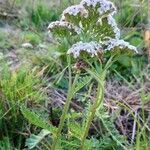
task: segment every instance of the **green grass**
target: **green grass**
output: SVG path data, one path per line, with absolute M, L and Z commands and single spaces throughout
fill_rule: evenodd
M 36 33 L 32 32 L 27 31 L 29 32 L 23 32 L 21 36 L 22 40 L 22 43 L 31 43 L 31 44 L 36 46 L 42 42 L 41 37 L 42 36 Z
M 4 63 L 3 65 L 3 69 L 1 70 L 0 83 L 0 94 L 1 92 L 0 101 L 0 111 L 1 109 L 0 116 L 0 129 L 1 131 L 0 140 L 4 140 L 5 137 L 9 138 L 12 147 L 16 147 L 16 148 L 20 149 L 22 145 L 24 140 L 24 136 L 20 133 L 24 130 L 26 123 L 21 114 L 19 109 L 21 105 L 30 105 L 30 106 L 38 104 L 44 100 L 45 96 L 41 90 L 42 84 L 42 80 L 40 80 L 40 78 L 37 74 L 36 70 L 33 69 L 32 71 L 24 67 L 12 72 Z M 15 140 L 18 135 L 18 137 L 16 141 Z
M 51 4 L 46 1 L 42 1 L 42 2 L 38 0 L 34 3 L 33 3 L 30 1 L 27 2 L 29 3 L 20 2 L 20 5 L 24 5 L 23 10 L 27 13 L 23 13 L 20 19 L 20 23 L 18 25 L 22 27 L 23 29 L 27 30 L 33 28 L 37 30 L 42 30 L 46 28 L 47 28 L 48 24 L 50 21 L 54 21 L 58 19 L 58 14 L 59 14 L 58 10 L 52 7 Z

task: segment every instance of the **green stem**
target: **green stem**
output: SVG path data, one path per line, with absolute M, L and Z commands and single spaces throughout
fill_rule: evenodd
M 71 99 L 69 95 L 68 98 L 67 98 L 65 106 L 63 112 L 62 117 L 61 115 L 59 126 L 56 134 L 54 138 L 54 140 L 52 146 L 52 150 L 55 150 L 57 145 L 57 143 L 59 139 L 61 132 L 63 128 L 66 116 L 67 113 L 69 108 Z
M 89 117 L 88 117 L 86 125 L 84 134 L 81 140 L 81 143 L 80 150 L 83 150 L 85 141 L 87 136 L 88 136 L 88 134 L 90 127 L 91 124 L 96 112 L 98 108 L 102 105 L 104 97 L 104 89 L 105 79 L 107 71 L 111 66 L 114 63 L 113 58 L 114 60 L 114 56 L 111 56 L 109 60 L 107 62 L 104 68 L 102 74 L 101 72 L 101 77 L 98 72 L 92 71 L 88 69 L 86 69 L 87 72 L 97 80 L 98 84 L 98 89 L 96 101 L 94 103 L 90 111 Z
M 75 86 L 75 84 L 78 78 L 79 74 L 76 74 L 76 76 L 72 85 L 71 81 L 72 82 L 71 70 L 70 63 L 70 59 L 69 61 L 69 67 L 68 65 L 69 71 L 69 88 L 66 102 L 64 107 L 63 112 L 61 116 L 60 121 L 57 132 L 56 133 L 54 136 L 54 140 L 52 146 L 52 150 L 55 150 L 60 137 L 61 132 L 63 128 L 66 117 L 71 101 L 71 100 L 73 96 L 73 90 Z
M 81 140 L 81 143 L 80 150 L 83 150 L 85 141 L 87 136 L 88 136 L 88 133 L 93 119 L 95 115 L 97 109 L 101 104 L 103 102 L 104 92 L 104 82 L 99 79 L 98 76 L 99 75 L 97 75 L 89 70 L 88 71 L 89 73 L 97 79 L 98 78 L 98 89 L 96 101 L 94 103 L 90 111 L 89 117 L 88 117 L 86 125 L 84 134 Z

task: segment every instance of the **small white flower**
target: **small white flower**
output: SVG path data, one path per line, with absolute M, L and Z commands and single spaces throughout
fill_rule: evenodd
M 112 16 L 113 15 L 115 14 L 117 10 L 113 3 L 109 1 L 105 0 L 99 0 L 100 2 L 100 6 L 99 11 L 101 15 L 109 11 L 110 11 Z
M 79 57 L 81 52 L 85 52 L 89 54 L 90 56 L 91 54 L 91 57 L 97 56 L 98 53 L 102 51 L 102 48 L 100 44 L 96 42 L 92 42 L 94 41 L 88 43 L 84 43 L 81 41 L 75 44 L 68 50 L 67 54 L 73 54 L 74 58 L 75 58 Z
M 64 21 L 57 21 L 50 23 L 48 27 L 48 28 L 51 32 L 52 29 L 59 28 L 66 28 L 68 30 L 69 28 L 70 31 L 74 31 L 75 33 L 80 34 L 81 30 L 80 28 L 68 22 Z
M 120 48 L 118 49 L 127 49 L 131 51 L 135 51 L 133 52 L 138 53 L 138 52 L 136 47 L 131 45 L 127 42 L 123 40 L 113 39 L 108 40 L 110 41 L 105 42 L 105 45 L 107 45 L 107 49 L 105 50 L 110 50 L 108 51 L 113 50 Z
M 86 6 L 90 7 L 90 6 L 95 8 L 96 7 L 98 6 L 99 7 L 98 10 L 99 14 L 102 15 L 107 12 L 109 11 L 109 12 L 113 14 L 116 13 L 116 9 L 117 10 L 113 3 L 107 0 L 82 0 L 80 4 L 84 6 Z
M 76 16 L 80 14 L 81 16 L 86 17 L 87 17 L 88 13 L 82 5 L 74 5 L 70 7 L 69 7 L 63 11 L 62 16 L 62 18 L 63 20 L 66 15 Z
M 98 0 L 82 0 L 80 4 L 84 6 L 91 6 L 96 7 L 98 3 Z

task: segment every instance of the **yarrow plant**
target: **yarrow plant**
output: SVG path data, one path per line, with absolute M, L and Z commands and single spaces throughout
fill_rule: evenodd
M 114 14 L 116 14 L 117 10 L 113 3 L 107 0 L 82 0 L 79 5 L 75 5 L 70 7 L 63 11 L 60 21 L 53 22 L 49 25 L 48 29 L 58 40 L 62 45 L 64 40 L 67 41 L 68 45 L 65 54 L 68 58 L 68 66 L 71 66 L 71 59 L 74 58 L 74 62 L 78 63 L 78 61 L 82 61 L 88 64 L 84 69 L 88 74 L 95 78 L 98 84 L 97 89 L 97 95 L 92 107 L 91 107 L 86 123 L 84 133 L 81 138 L 80 150 L 84 148 L 85 141 L 89 131 L 90 126 L 95 115 L 97 110 L 102 106 L 104 94 L 104 88 L 106 75 L 109 68 L 120 55 L 127 54 L 132 54 L 137 53 L 137 49 L 133 46 L 123 40 L 120 39 L 120 31 L 114 18 Z M 73 93 L 74 88 L 70 88 L 68 93 L 69 96 L 68 97 L 61 117 L 59 126 L 56 134 L 53 141 L 52 150 L 55 150 L 62 130 L 64 125 L 65 120 L 69 107 L 71 100 L 73 95 L 69 93 Z M 103 61 L 105 54 L 109 54 L 109 59 L 104 59 L 108 61 Z M 74 87 L 74 83 L 72 84 L 70 79 L 70 86 Z M 97 66 L 101 66 L 101 70 L 97 69 Z M 69 72 L 72 72 L 70 67 Z

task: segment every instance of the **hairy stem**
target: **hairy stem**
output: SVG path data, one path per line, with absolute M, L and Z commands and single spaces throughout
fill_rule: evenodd
M 65 103 L 64 109 L 62 115 L 60 119 L 60 123 L 59 124 L 58 129 L 54 138 L 54 140 L 52 146 L 52 150 L 55 150 L 57 145 L 57 143 L 59 139 L 61 132 L 63 128 L 66 117 L 70 104 L 71 100 L 71 96 L 68 96 L 67 100 L 66 101 L 66 105 Z
M 80 150 L 83 150 L 86 138 L 88 135 L 89 130 L 93 119 L 95 115 L 97 108 L 100 108 L 98 107 L 102 104 L 104 95 L 104 81 L 102 81 L 98 80 L 98 88 L 96 101 L 94 103 L 90 111 L 89 116 L 87 120 L 87 121 L 84 134 L 81 140 L 81 143 Z M 88 72 L 93 74 L 92 75 L 94 74 L 90 71 Z M 93 76 L 97 76 L 98 79 L 98 76 L 96 75 Z
M 71 81 L 72 83 L 71 69 L 70 64 L 70 60 L 69 62 L 69 67 L 68 65 L 69 71 L 69 88 L 66 102 L 64 107 L 63 112 L 61 116 L 60 121 L 57 132 L 56 133 L 54 136 L 54 138 L 52 146 L 52 150 L 55 150 L 60 137 L 61 132 L 63 128 L 66 117 L 71 101 L 71 100 L 73 96 L 73 90 L 75 86 L 75 84 L 78 78 L 79 74 L 76 74 L 76 76 L 72 85 Z

